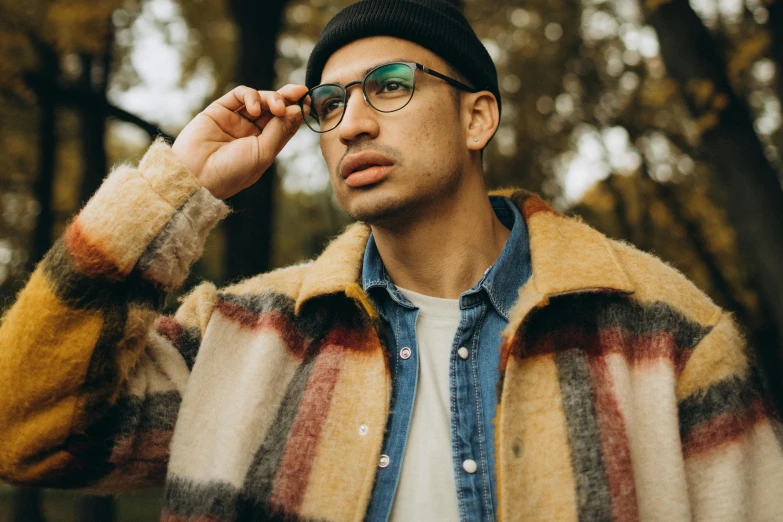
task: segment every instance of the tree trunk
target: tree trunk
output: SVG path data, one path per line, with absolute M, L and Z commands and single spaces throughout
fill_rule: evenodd
M 254 275 L 270 268 L 274 206 L 274 191 L 276 170 L 274 165 L 266 171 L 258 182 L 228 200 L 234 211 L 224 222 L 226 237 L 226 277 L 230 280 Z M 231 7 L 240 34 L 238 47 L 239 57 L 236 77 L 237 83 L 261 90 L 271 90 L 274 84 L 275 76 L 274 64 L 277 56 L 276 44 L 286 0 L 269 0 L 262 2 L 255 0 L 231 0 Z
M 35 196 L 40 208 L 28 262 L 30 272 L 52 245 L 52 231 L 54 222 L 53 211 L 53 187 L 55 171 L 56 143 L 56 119 L 55 94 L 51 88 L 35 89 L 38 97 L 39 117 L 39 145 L 40 149 L 38 169 L 38 175 L 35 186 Z M 55 85 L 58 74 L 58 58 L 54 50 L 50 47 L 41 43 L 37 49 L 41 61 L 40 76 L 47 80 L 46 85 Z
M 783 101 L 783 0 L 771 0 L 767 7 L 769 16 L 767 23 L 772 35 L 772 56 L 775 62 L 776 67 L 777 85 L 777 93 L 779 98 Z
M 115 518 L 115 513 L 114 498 L 110 496 L 86 496 L 81 499 L 80 508 L 80 513 L 79 522 L 113 522 Z
M 783 194 L 778 174 L 765 157 L 762 144 L 755 133 L 749 108 L 732 90 L 728 81 L 725 64 L 711 35 L 686 0 L 674 0 L 667 2 L 648 1 L 648 19 L 658 35 L 662 55 L 670 75 L 680 84 L 688 105 L 701 132 L 702 147 L 714 168 L 717 178 L 730 196 L 728 211 L 739 233 L 741 245 L 754 265 L 762 283 L 763 296 L 771 311 L 776 330 L 783 333 L 783 272 L 778 268 L 783 255 Z M 779 407 L 783 402 L 783 349 L 779 346 L 759 347 L 760 360 L 766 363 L 771 385 Z
M 91 103 L 80 104 L 79 109 L 81 120 L 81 133 L 83 168 L 83 173 L 80 196 L 82 204 L 86 202 L 100 186 L 106 174 L 107 162 L 105 147 L 105 133 L 107 113 L 107 102 L 106 98 L 110 61 L 110 51 L 108 48 L 105 56 L 100 57 L 81 55 L 82 72 L 81 88 L 90 93 Z
M 14 493 L 14 503 L 12 517 L 13 522 L 46 522 L 41 507 L 41 490 L 32 488 L 18 488 Z

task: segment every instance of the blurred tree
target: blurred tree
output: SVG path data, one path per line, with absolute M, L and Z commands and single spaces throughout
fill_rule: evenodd
M 46 522 L 41 507 L 41 490 L 32 488 L 18 488 L 15 493 L 14 498 L 14 504 L 12 514 L 12 518 L 13 522 Z
M 52 221 L 51 202 L 51 186 L 54 178 L 56 114 L 52 96 L 40 95 L 40 103 L 34 112 L 29 112 L 35 101 L 35 95 L 26 82 L 25 74 L 36 69 L 41 76 L 52 80 L 59 75 L 58 56 L 51 44 L 39 37 L 40 25 L 33 24 L 39 11 L 28 8 L 26 13 L 16 4 L 2 2 L 0 6 L 0 33 L 4 36 L 0 41 L 0 89 L 3 95 L 0 104 L 0 117 L 4 124 L 0 129 L 0 138 L 5 152 L 2 166 L 3 198 L 18 210 L 15 216 L 6 216 L 5 251 L 12 252 L 10 261 L 0 271 L 0 285 L 12 275 L 23 275 L 50 245 Z M 28 219 L 23 210 L 26 201 L 31 207 Z M 34 236 L 28 242 L 28 232 L 34 228 Z M 41 226 L 35 227 L 36 217 Z
M 77 2 L 52 0 L 31 5 L 20 5 L 14 2 L 0 2 L 0 19 L 6 42 L 10 40 L 13 45 L 0 46 L 0 67 L 10 72 L 0 83 L 6 98 L 19 102 L 29 111 L 32 107 L 33 100 L 37 100 L 37 129 L 14 129 L 32 152 L 36 149 L 30 146 L 37 142 L 38 150 L 32 154 L 37 164 L 37 176 L 31 184 L 37 215 L 32 242 L 27 249 L 25 271 L 29 272 L 51 245 L 54 225 L 54 190 L 58 145 L 58 106 L 74 106 L 80 116 L 82 159 L 81 200 L 85 201 L 99 185 L 106 173 L 105 130 L 108 114 L 139 124 L 150 133 L 155 126 L 108 103 L 106 97 L 113 45 L 112 14 L 119 4 L 119 0 L 110 1 L 84 0 Z M 109 497 L 85 497 L 81 500 L 80 519 L 93 522 L 109 522 L 114 519 L 113 500 Z M 15 497 L 14 520 L 42 520 L 39 492 L 28 489 L 19 489 Z M 61 64 L 70 60 L 79 73 L 71 83 Z M 13 138 L 3 134 L 4 141 Z
M 0 27 L 4 37 L 0 46 L 0 70 L 4 71 L 0 84 L 4 98 L 2 112 L 14 123 L 5 127 L 6 133 L 14 128 L 14 136 L 3 133 L 3 142 L 15 141 L 19 144 L 6 149 L 21 162 L 5 172 L 38 172 L 33 191 L 37 214 L 33 241 L 25 257 L 28 271 L 51 245 L 53 221 L 53 187 L 57 159 L 57 106 L 75 107 L 81 114 L 82 145 L 84 149 L 83 200 L 94 190 L 106 174 L 106 159 L 103 145 L 105 121 L 109 115 L 139 126 L 152 135 L 159 132 L 156 126 L 107 102 L 105 96 L 111 58 L 111 14 L 119 1 L 99 2 L 92 0 L 69 2 L 54 0 L 32 4 L 23 4 L 3 0 L 0 4 Z M 10 113 L 22 111 L 39 123 L 35 129 L 19 125 L 30 118 L 12 118 Z M 61 63 L 72 63 L 80 73 L 77 81 L 69 83 L 69 74 L 62 70 Z M 37 142 L 39 148 L 34 154 L 29 145 Z
M 752 260 L 762 282 L 760 289 L 771 311 L 778 332 L 783 332 L 783 274 L 778 267 L 783 255 L 783 227 L 769 225 L 783 223 L 783 192 L 778 174 L 766 157 L 764 147 L 755 132 L 752 117 L 747 105 L 735 92 L 730 83 L 725 63 L 713 37 L 686 0 L 653 0 L 646 3 L 648 19 L 657 32 L 661 46 L 661 52 L 669 73 L 679 84 L 688 106 L 694 117 L 702 148 L 711 161 L 718 179 L 729 193 L 728 208 L 744 249 Z M 783 374 L 783 346 L 757 346 L 775 377 L 772 381 L 777 387 L 777 396 L 783 399 L 783 389 L 780 378 Z
M 81 132 L 83 168 L 80 197 L 82 203 L 86 202 L 98 188 L 106 174 L 107 164 L 105 144 L 106 124 L 107 113 L 105 109 L 107 103 L 106 98 L 112 54 L 112 39 L 106 37 L 104 50 L 99 55 L 92 55 L 84 53 L 79 55 L 81 66 L 81 76 L 79 80 L 79 87 L 91 95 L 93 103 L 80 105 L 79 110 L 81 125 Z M 110 24 L 110 19 L 106 19 L 105 23 Z
M 33 264 L 41 259 L 52 243 L 53 215 L 53 186 L 55 170 L 56 138 L 55 134 L 56 126 L 56 118 L 55 103 L 53 93 L 48 89 L 44 88 L 39 94 L 39 102 L 38 107 L 40 112 L 38 128 L 39 138 L 38 176 L 34 188 L 35 198 L 39 205 L 38 222 L 36 223 L 34 237 L 29 255 L 28 270 L 32 270 Z M 46 79 L 49 85 L 53 85 L 59 73 L 59 66 L 57 56 L 53 48 L 38 41 L 36 45 L 40 62 L 39 71 L 40 77 Z
M 276 170 L 274 164 L 263 175 L 257 183 L 228 200 L 234 211 L 225 221 L 224 228 L 226 232 L 226 276 L 230 280 L 254 275 L 270 269 Z M 287 0 L 268 0 L 262 3 L 255 0 L 231 0 L 230 4 L 239 33 L 236 79 L 238 84 L 251 86 L 259 90 L 272 90 L 275 82 L 275 62 L 277 54 L 277 40 L 281 27 L 281 18 Z
M 772 54 L 777 65 L 777 79 L 778 97 L 783 99 L 783 4 L 783 0 L 770 0 L 767 7 L 768 15 L 768 23 L 772 36 Z

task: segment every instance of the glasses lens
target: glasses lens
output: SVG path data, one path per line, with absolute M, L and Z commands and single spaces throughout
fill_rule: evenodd
M 406 64 L 393 63 L 380 67 L 369 74 L 366 79 L 364 87 L 367 98 L 371 105 L 380 112 L 391 112 L 403 108 L 411 99 L 414 89 L 414 70 Z
M 343 88 L 335 85 L 324 85 L 313 88 L 309 94 L 309 114 L 306 114 L 305 119 L 306 124 L 313 130 L 317 132 L 325 132 L 331 130 L 336 127 L 341 118 L 345 102 L 345 92 Z

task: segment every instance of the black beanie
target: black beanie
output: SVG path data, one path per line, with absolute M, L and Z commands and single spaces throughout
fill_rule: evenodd
M 363 0 L 345 8 L 330 20 L 321 33 L 308 60 L 306 75 L 306 85 L 311 88 L 319 83 L 324 65 L 334 52 L 353 41 L 369 36 L 393 36 L 419 44 L 437 54 L 463 75 L 479 90 L 488 90 L 496 96 L 499 108 L 501 101 L 498 85 L 497 71 L 489 54 L 459 9 L 454 5 L 445 0 Z

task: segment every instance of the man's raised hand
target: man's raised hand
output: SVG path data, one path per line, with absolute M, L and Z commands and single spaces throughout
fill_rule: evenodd
M 243 86 L 239 86 L 212 103 L 187 124 L 171 147 L 173 152 L 214 196 L 225 199 L 255 183 L 273 162 L 277 155 L 296 132 L 302 121 L 301 108 L 295 103 L 308 92 L 304 85 L 287 85 L 277 91 L 259 91 Z

